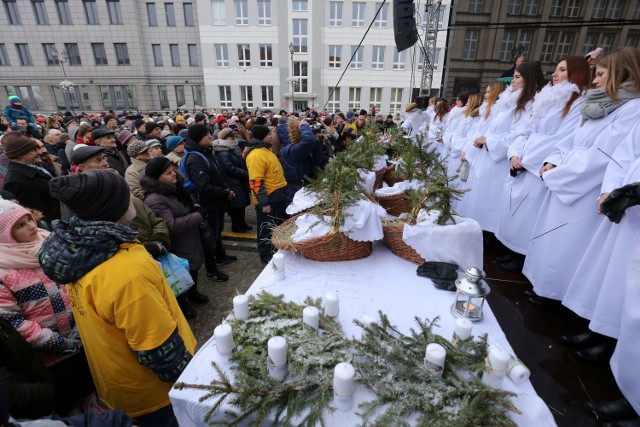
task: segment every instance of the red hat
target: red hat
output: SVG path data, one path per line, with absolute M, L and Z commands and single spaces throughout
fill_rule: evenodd
M 219 124 L 224 121 L 226 121 L 226 119 L 223 115 L 219 114 L 221 115 L 218 115 L 216 119 L 216 123 Z
M 38 117 L 36 120 L 37 123 L 44 123 L 45 121 L 45 119 L 41 117 Z

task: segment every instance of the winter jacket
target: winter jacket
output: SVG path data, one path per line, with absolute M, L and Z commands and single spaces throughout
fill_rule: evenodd
M 139 179 L 141 172 L 146 168 L 146 163 L 142 161 L 135 158 L 131 158 L 131 164 L 126 170 L 124 177 L 133 195 L 139 199 L 144 201 L 144 193 L 140 185 Z
M 202 214 L 197 212 L 189 194 L 182 186 L 184 178 L 179 175 L 179 182 L 175 184 L 165 184 L 156 179 L 147 176 L 142 172 L 140 182 L 145 195 L 145 202 L 155 214 L 164 219 L 169 230 L 172 245 L 171 252 L 180 257 L 189 260 L 190 270 L 194 271 L 200 268 L 204 261 L 204 256 L 200 239 L 199 225 L 203 220 Z
M 10 106 L 12 105 L 7 105 L 4 110 L 3 115 L 11 125 L 15 125 L 17 120 L 18 119 L 23 118 L 27 120 L 27 123 L 33 125 L 35 121 L 33 114 L 30 112 L 29 108 L 23 105 L 21 109 L 17 109 Z
M 286 189 L 287 183 L 284 177 L 283 169 L 281 163 L 275 155 L 270 149 L 270 145 L 260 140 L 253 138 L 243 152 L 243 156 L 246 162 L 249 175 L 249 180 L 251 191 L 252 200 L 254 205 L 258 205 L 263 207 L 269 205 L 270 200 L 270 196 L 280 189 Z
M 196 184 L 197 189 L 193 192 L 197 202 L 207 211 L 210 216 L 217 216 L 221 210 L 225 212 L 229 195 L 229 190 L 225 183 L 222 169 L 216 160 L 211 155 L 211 151 L 188 139 L 185 144 L 185 150 L 191 152 L 198 152 L 204 155 L 208 159 L 208 163 L 198 155 L 194 154 L 184 155 L 183 158 L 189 179 Z
M 236 149 L 224 147 L 221 151 L 217 151 L 216 158 L 222 169 L 225 181 L 227 185 L 235 194 L 235 198 L 229 201 L 230 205 L 237 208 L 244 208 L 250 204 L 250 199 L 249 176 L 246 165 L 238 148 Z
M 107 157 L 107 161 L 110 167 L 117 171 L 120 176 L 125 177 L 125 173 L 129 165 L 126 159 L 122 153 L 116 149 L 113 150 L 107 149 L 105 153 Z
M 52 177 L 40 170 L 29 165 L 16 162 L 10 161 L 4 183 L 3 189 L 11 192 L 15 195 L 22 206 L 40 211 L 44 214 L 45 220 L 50 221 L 60 218 L 60 203 L 50 195 L 49 188 L 49 182 Z
M 136 210 L 136 217 L 131 222 L 129 226 L 138 232 L 138 239 L 141 243 L 154 242 L 158 242 L 164 245 L 167 250 L 170 250 L 171 246 L 170 234 L 166 222 L 155 214 L 144 202 L 134 196 L 133 203 Z

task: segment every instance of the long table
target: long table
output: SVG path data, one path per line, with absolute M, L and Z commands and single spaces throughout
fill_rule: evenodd
M 380 241 L 374 246 L 373 254 L 367 258 L 353 261 L 324 263 L 307 260 L 297 254 L 285 252 L 286 275 L 284 280 L 276 280 L 271 263 L 266 267 L 246 293 L 256 295 L 263 291 L 275 294 L 284 294 L 287 300 L 302 303 L 307 296 L 318 298 L 329 292 L 338 293 L 340 301 L 339 320 L 346 334 L 357 339 L 362 331 L 351 321 L 367 315 L 377 320 L 379 309 L 387 314 L 390 321 L 404 333 L 408 333 L 410 328 L 415 327 L 414 316 L 432 319 L 439 315 L 439 328 L 434 331 L 446 338 L 452 336 L 455 320 L 449 309 L 454 300 L 453 293 L 435 289 L 430 280 L 416 275 L 416 266 L 393 255 Z M 520 426 L 542 427 L 556 425 L 551 412 L 535 391 L 530 381 L 518 386 L 507 378 L 501 387 L 518 394 L 511 400 L 523 414 L 510 413 L 510 417 Z M 210 364 L 215 361 L 220 363 L 226 373 L 233 379 L 233 372 L 227 359 L 218 355 L 213 338 L 203 345 L 180 377 L 179 382 L 202 384 L 208 384 L 218 376 Z M 186 389 L 180 390 L 172 389 L 169 396 L 181 427 L 200 426 L 207 425 L 203 420 L 212 403 L 208 401 L 200 402 L 199 398 L 207 393 L 202 390 Z M 487 332 L 489 343 L 497 343 L 513 355 L 513 351 L 488 304 L 485 303 L 483 320 L 474 324 L 473 335 L 478 336 Z M 325 419 L 328 425 L 352 426 L 362 421 L 352 410 L 327 413 Z M 371 399 L 373 393 L 358 383 L 354 399 L 354 410 L 360 402 Z M 225 404 L 216 416 L 221 420 Z

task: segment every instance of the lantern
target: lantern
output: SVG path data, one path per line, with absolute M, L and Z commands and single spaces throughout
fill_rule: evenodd
M 483 316 L 482 311 L 486 296 L 490 293 L 490 289 L 488 285 L 484 280 L 485 274 L 482 270 L 474 267 L 470 267 L 465 270 L 466 277 L 456 281 L 456 288 L 455 301 L 451 307 L 451 311 L 453 315 L 459 318 L 465 318 L 473 322 L 481 320 Z

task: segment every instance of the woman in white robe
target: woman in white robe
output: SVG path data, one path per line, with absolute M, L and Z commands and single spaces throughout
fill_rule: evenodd
M 545 157 L 551 153 L 556 142 L 573 131 L 578 124 L 581 117 L 579 108 L 582 102 L 582 95 L 586 90 L 590 82 L 590 74 L 589 65 L 583 56 L 570 56 L 559 62 L 552 76 L 552 82 L 546 86 L 536 95 L 531 109 L 531 113 L 524 124 L 527 129 L 513 141 L 509 148 L 507 155 L 511 162 L 510 175 L 506 180 L 503 190 L 496 238 L 514 253 L 507 257 L 502 257 L 501 266 L 508 270 L 520 270 L 524 261 L 532 229 L 547 191 L 547 187 L 540 178 L 539 172 Z
M 405 111 L 407 114 L 404 121 L 401 126 L 408 136 L 415 140 L 415 136 L 420 133 L 420 129 L 429 123 L 429 118 L 427 114 L 423 111 L 418 108 L 416 103 L 411 103 L 406 106 Z
M 458 170 L 461 161 L 460 158 L 463 148 L 466 144 L 467 137 L 475 123 L 481 120 L 480 114 L 483 98 L 480 93 L 477 93 L 469 95 L 465 106 L 461 108 L 463 112 L 460 119 L 455 122 L 451 121 L 450 127 L 446 130 L 450 132 L 445 137 L 445 143 L 447 147 L 447 161 L 449 176 L 453 177 L 458 175 Z M 462 182 L 457 178 L 450 183 L 457 188 L 461 188 Z M 451 133 L 451 127 L 455 128 Z
M 446 129 L 446 124 L 449 107 L 448 102 L 444 99 L 440 99 L 436 101 L 435 110 L 435 114 L 431 120 L 427 133 L 428 141 L 431 149 L 435 148 L 442 159 L 445 159 L 447 155 L 443 137 Z
M 549 305 L 549 299 L 562 300 L 590 241 L 603 218 L 596 214 L 594 201 L 598 200 L 604 174 L 613 153 L 632 127 L 640 118 L 640 82 L 627 81 L 631 76 L 629 66 L 637 68 L 639 57 L 637 48 L 621 48 L 607 55 L 597 64 L 594 82 L 596 88 L 588 91 L 581 109 L 583 118 L 579 127 L 571 134 L 559 142 L 554 152 L 546 158 L 541 174 L 549 189 L 533 229 L 523 270 L 523 274 L 530 280 L 537 295 L 530 298 L 530 302 L 539 305 Z

